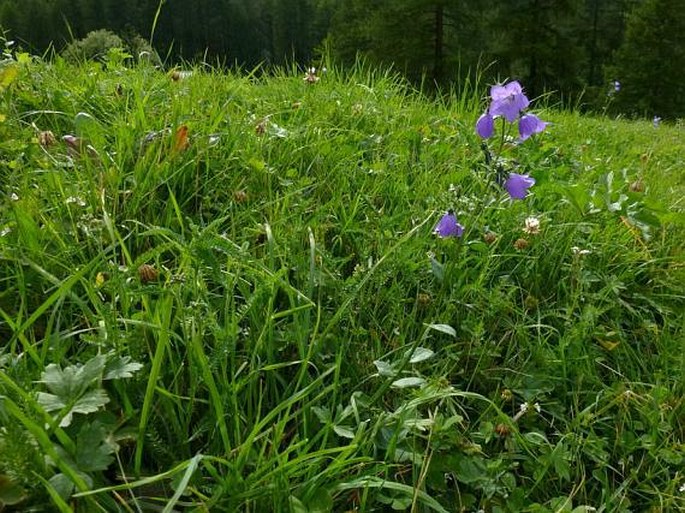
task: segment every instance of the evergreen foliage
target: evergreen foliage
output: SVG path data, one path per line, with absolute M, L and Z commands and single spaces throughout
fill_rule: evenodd
M 685 117 L 685 81 L 682 76 L 685 65 L 685 0 L 646 0 L 633 10 L 628 19 L 625 39 L 619 51 L 613 74 L 622 84 L 620 94 L 616 95 L 616 103 L 621 111 L 650 117 L 655 116 L 670 118 Z

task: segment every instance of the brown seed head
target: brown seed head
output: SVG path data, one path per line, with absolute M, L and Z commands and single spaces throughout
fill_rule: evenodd
M 234 201 L 237 203 L 242 203 L 246 202 L 248 198 L 248 193 L 244 190 L 237 190 L 233 192 Z
M 138 269 L 138 274 L 141 282 L 145 284 L 152 282 L 157 280 L 158 276 L 158 272 L 152 265 L 148 264 L 142 264 Z
M 632 192 L 636 192 L 641 193 L 645 191 L 645 185 L 642 179 L 643 178 L 639 178 L 633 182 L 629 185 L 629 190 Z
M 41 131 L 38 136 L 39 143 L 42 147 L 46 148 L 55 144 L 56 142 L 56 138 L 52 131 Z
M 424 306 L 429 305 L 432 299 L 430 295 L 426 293 L 419 293 L 417 297 L 417 301 L 420 306 Z
M 503 389 L 501 392 L 501 398 L 506 401 L 509 401 L 513 399 L 513 392 L 509 389 Z
M 522 250 L 526 249 L 529 245 L 529 241 L 527 239 L 523 238 L 518 238 L 514 243 L 514 247 L 518 250 Z
M 497 236 L 494 232 L 488 231 L 483 236 L 483 240 L 488 244 L 492 244 L 497 240 Z
M 503 423 L 500 423 L 495 426 L 494 430 L 497 435 L 503 438 L 508 437 L 511 433 L 511 428 L 507 425 Z

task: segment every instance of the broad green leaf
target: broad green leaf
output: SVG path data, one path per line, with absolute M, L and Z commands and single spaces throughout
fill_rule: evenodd
M 75 115 L 74 122 L 76 133 L 79 137 L 92 137 L 100 131 L 100 126 L 97 120 L 89 114 L 84 112 L 80 112 Z
M 335 433 L 339 435 L 340 437 L 348 439 L 353 439 L 355 438 L 355 434 L 350 428 L 345 426 L 335 425 L 333 428 Z
M 376 360 L 373 362 L 376 367 L 380 376 L 393 377 L 396 373 L 396 372 L 391 364 L 387 362 L 380 360 Z
M 291 495 L 289 498 L 289 501 L 292 513 L 309 513 L 308 508 L 296 497 Z
M 83 365 L 78 364 L 69 366 L 62 370 L 57 364 L 49 364 L 45 369 L 41 377 L 41 382 L 45 383 L 49 391 L 58 396 L 66 403 L 73 401 L 83 394 L 87 388 L 95 382 L 101 379 L 106 361 L 106 355 L 97 355 Z
M 135 362 L 130 362 L 131 358 L 130 356 L 125 356 L 121 357 L 117 357 L 112 359 L 105 365 L 103 380 L 120 379 L 133 377 L 133 374 L 142 368 L 142 364 Z
M 74 405 L 71 410 L 73 413 L 92 413 L 96 411 L 101 407 L 107 404 L 110 401 L 104 389 L 94 389 L 82 396 Z
M 74 485 L 68 477 L 62 473 L 56 474 L 48 481 L 50 484 L 63 500 L 68 500 L 72 494 L 74 490 Z
M 427 381 L 423 378 L 417 377 L 408 377 L 406 378 L 402 378 L 395 381 L 391 384 L 392 387 L 397 388 L 405 388 L 422 386 Z
M 446 324 L 429 324 L 426 326 L 430 329 L 444 333 L 451 336 L 455 338 L 457 337 L 457 333 L 455 329 L 450 326 Z
M 102 471 L 106 470 L 114 460 L 113 455 L 117 448 L 116 444 L 111 443 L 108 439 L 108 433 L 104 426 L 98 422 L 90 424 L 84 424 L 78 434 L 76 444 L 76 452 L 75 456 L 77 465 L 80 470 L 85 472 Z
M 46 412 L 58 411 L 66 407 L 66 403 L 62 401 L 59 397 L 53 394 L 47 393 L 39 392 L 37 396 L 37 400 L 40 405 L 44 408 Z
M 442 283 L 444 279 L 445 271 L 445 266 L 441 263 L 436 260 L 432 255 L 430 258 L 431 270 L 433 274 L 440 283 Z
M 15 505 L 23 501 L 27 497 L 23 489 L 15 483 L 7 476 L 3 474 L 0 474 L 0 510 L 2 505 L 10 506 Z
M 413 352 L 409 361 L 413 364 L 421 362 L 430 359 L 435 353 L 430 349 L 423 347 L 417 347 Z

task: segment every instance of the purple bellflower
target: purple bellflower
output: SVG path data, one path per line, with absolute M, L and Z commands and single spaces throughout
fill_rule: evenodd
M 494 131 L 494 117 L 487 112 L 480 116 L 480 117 L 476 123 L 476 132 L 480 137 L 485 139 L 489 138 L 493 135 Z
M 515 173 L 511 173 L 505 182 L 504 187 L 512 199 L 524 199 L 528 193 L 528 189 L 535 184 L 535 179 L 527 175 L 523 175 Z
M 519 115 L 521 111 L 528 107 L 530 103 L 528 99 L 523 92 L 521 85 L 517 80 L 504 85 L 496 85 L 491 87 L 490 94 L 492 101 L 491 105 L 489 109 L 489 114 L 494 117 L 499 115 L 503 117 L 510 123 L 515 121 Z
M 450 210 L 440 219 L 434 229 L 434 233 L 442 238 L 451 237 L 461 237 L 465 228 L 457 222 L 457 218 L 453 211 Z
M 476 132 L 482 139 L 489 139 L 494 133 L 494 118 L 502 117 L 511 123 L 519 119 L 519 133 L 522 141 L 537 133 L 542 132 L 548 124 L 532 114 L 523 114 L 524 110 L 530 105 L 530 101 L 524 93 L 522 87 L 517 80 L 506 84 L 492 86 L 490 92 L 491 103 L 488 109 L 476 122 Z
M 519 134 L 522 141 L 528 138 L 533 134 L 542 132 L 547 127 L 548 123 L 541 120 L 534 114 L 525 114 L 520 118 L 518 127 L 519 129 Z

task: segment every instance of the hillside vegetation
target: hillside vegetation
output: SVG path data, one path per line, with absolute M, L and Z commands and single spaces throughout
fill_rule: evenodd
M 8 511 L 495 512 L 682 511 L 685 506 L 685 280 L 684 259 L 685 135 L 683 125 L 583 117 L 532 98 L 531 110 L 550 125 L 523 142 L 497 119 L 494 138 L 482 140 L 473 129 L 488 101 L 489 84 L 473 83 L 439 100 L 422 97 L 393 75 L 359 68 L 310 73 L 295 68 L 276 76 L 231 75 L 204 68 L 165 72 L 143 63 L 129 69 L 113 51 L 104 64 L 67 65 L 59 59 L 49 64 L 19 54 L 4 62 L 0 75 L 0 506 Z M 535 179 L 524 199 L 513 200 L 501 183 L 512 172 Z M 452 211 L 464 232 L 444 231 L 447 211 Z

